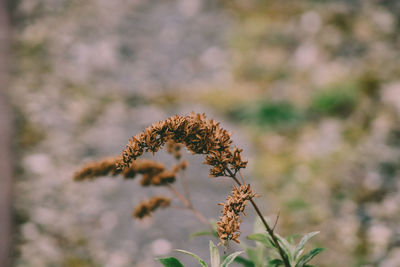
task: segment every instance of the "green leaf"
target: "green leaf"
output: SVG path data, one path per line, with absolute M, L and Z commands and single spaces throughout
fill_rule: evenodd
M 295 267 L 304 267 L 306 263 L 307 263 L 314 257 L 318 254 L 322 252 L 325 249 L 321 248 L 315 248 L 308 253 L 301 257 L 299 261 L 297 263 Z
M 303 236 L 303 237 L 296 248 L 294 255 L 294 259 L 296 260 L 302 253 L 302 251 L 306 243 L 309 240 L 314 236 L 320 233 L 318 232 L 320 231 L 315 231 L 317 232 L 311 232 Z
M 295 246 L 289 243 L 286 239 L 281 236 L 277 234 L 275 234 L 276 238 L 277 238 L 284 253 L 285 253 L 288 260 L 291 261 L 293 254 L 294 256 Z
M 249 235 L 247 238 L 251 240 L 257 241 L 263 243 L 263 244 L 269 246 L 270 244 L 271 246 L 270 241 L 267 235 L 262 233 L 257 233 L 255 234 Z
M 246 252 L 250 260 L 251 261 L 255 264 L 257 264 L 258 258 L 258 254 L 256 249 L 249 247 L 246 250 Z
M 211 265 L 211 267 L 220 267 L 220 257 L 218 249 L 210 239 L 209 247 L 210 251 Z
M 250 260 L 240 256 L 236 257 L 234 261 L 238 263 L 243 265 L 245 267 L 255 267 L 255 264 Z
M 215 236 L 216 234 L 217 233 L 212 231 L 208 231 L 204 230 L 206 231 L 199 231 L 191 234 L 190 236 L 190 240 L 191 240 L 195 237 L 200 236 Z
M 273 248 L 277 249 L 277 247 L 274 242 L 270 236 L 268 236 L 269 243 L 271 248 Z
M 301 235 L 299 234 L 292 234 L 288 236 L 287 235 L 286 240 L 288 240 L 289 243 L 293 244 L 295 243 L 295 239 L 299 238 Z
M 255 267 L 262 267 L 266 264 L 264 264 L 265 257 L 266 247 L 265 245 L 258 242 L 257 246 L 256 247 L 244 246 L 247 255 L 249 259 Z
M 273 267 L 277 267 L 282 265 L 283 266 L 284 266 L 284 262 L 280 259 L 273 259 L 275 260 L 271 260 L 267 263 L 269 263 L 269 266 Z
M 242 251 L 237 251 L 239 252 L 235 252 L 227 256 L 223 262 L 222 261 L 221 267 L 226 267 L 230 265 L 235 259 L 237 257 L 242 253 L 244 252 Z
M 155 259 L 159 261 L 163 264 L 163 266 L 168 267 L 184 267 L 184 265 L 177 259 L 173 257 L 170 257 L 166 258 L 161 258 Z
M 257 247 L 261 242 L 262 245 L 267 247 L 270 248 L 276 248 L 276 247 L 273 241 L 269 235 L 265 234 L 257 233 L 258 234 L 253 234 L 247 237 L 248 239 L 252 240 L 257 241 L 256 243 Z M 258 242 L 260 243 L 257 243 Z
M 208 267 L 208 265 L 198 256 L 193 253 L 183 250 L 177 249 L 175 251 L 181 252 L 189 255 L 196 259 L 200 264 L 203 267 Z

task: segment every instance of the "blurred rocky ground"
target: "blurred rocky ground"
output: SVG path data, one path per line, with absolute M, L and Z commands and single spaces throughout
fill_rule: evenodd
M 76 183 L 71 180 L 73 172 L 85 162 L 120 153 L 129 138 L 150 124 L 174 114 L 185 114 L 191 111 L 202 112 L 222 122 L 223 127 L 233 131 L 233 138 L 250 162 L 245 176 L 255 177 L 266 214 L 273 216 L 280 209 L 279 232 L 285 235 L 321 230 L 315 244 L 327 248 L 315 262 L 317 266 L 400 266 L 400 198 L 399 187 L 400 131 L 399 124 L 400 106 L 399 53 L 400 5 L 395 1 L 295 1 L 250 0 L 246 1 L 178 0 L 157 1 L 57 0 L 20 0 L 12 3 L 14 38 L 12 47 L 15 60 L 12 83 L 12 99 L 17 121 L 18 163 L 15 199 L 17 232 L 15 266 L 159 266 L 152 258 L 171 253 L 171 247 L 195 251 L 206 259 L 208 252 L 208 237 L 188 241 L 190 233 L 203 228 L 189 212 L 169 209 L 156 213 L 152 219 L 138 222 L 131 219 L 131 210 L 137 202 L 163 189 L 142 190 L 135 182 L 104 178 L 94 182 Z M 208 180 L 208 169 L 201 164 L 203 158 L 185 155 L 191 164 L 187 172 L 195 201 L 208 218 L 217 218 L 220 208 L 215 204 L 222 201 L 229 190 L 229 180 Z M 171 157 L 162 152 L 156 158 L 173 165 Z M 241 237 L 244 241 L 252 223 L 251 215 Z
M 194 100 L 195 93 L 203 91 L 211 84 L 219 84 L 228 79 L 230 74 L 224 49 L 229 18 L 213 1 L 125 1 L 121 2 L 99 1 L 19 1 L 14 11 L 15 36 L 13 46 L 16 59 L 14 74 L 12 96 L 17 116 L 19 154 L 18 177 L 16 184 L 16 221 L 18 233 L 15 254 L 15 266 L 159 266 L 153 258 L 171 254 L 173 248 L 183 248 L 196 251 L 204 257 L 208 257 L 208 237 L 200 237 L 191 242 L 189 238 L 191 233 L 205 228 L 190 212 L 177 209 L 170 209 L 158 212 L 153 218 L 139 222 L 132 219 L 132 209 L 142 200 L 163 192 L 168 195 L 168 190 L 159 188 L 143 190 L 136 181 L 124 181 L 120 178 L 78 183 L 72 181 L 72 174 L 84 163 L 108 156 L 119 155 L 129 139 L 151 124 L 175 114 L 187 114 L 192 111 L 206 113 L 211 117 L 225 121 L 224 128 L 237 129 L 205 104 Z M 188 154 L 184 156 L 191 162 L 186 174 L 190 182 L 194 203 L 207 217 L 217 219 L 221 208 L 216 203 L 223 202 L 231 184 L 227 179 L 211 180 L 208 176 L 208 168 L 202 165 L 203 157 L 194 157 Z M 242 147 L 249 148 L 245 137 L 235 130 L 234 140 Z M 171 156 L 161 153 L 155 157 L 170 166 L 175 162 Z

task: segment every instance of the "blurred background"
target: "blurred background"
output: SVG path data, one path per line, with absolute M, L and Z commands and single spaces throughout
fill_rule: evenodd
M 280 211 L 278 231 L 283 235 L 321 230 L 313 244 L 327 248 L 313 263 L 317 266 L 373 266 L 400 267 L 400 2 L 395 0 L 345 0 L 341 1 L 295 0 L 278 1 L 266 0 L 132 0 L 120 1 L 98 0 L 12 0 L 0 10 L 1 31 L 0 73 L 10 73 L 8 77 L 0 74 L 0 86 L 7 88 L 7 100 L 1 102 L 2 141 L 12 137 L 8 129 L 13 128 L 12 149 L 7 141 L 3 142 L 1 156 L 3 175 L 2 210 L 6 209 L 10 190 L 6 183 L 10 164 L 14 164 L 13 195 L 12 266 L 58 266 L 75 267 L 98 266 L 160 266 L 153 258 L 173 254 L 173 247 L 193 251 L 208 258 L 208 236 L 189 241 L 189 234 L 204 227 L 188 212 L 170 209 L 158 212 L 150 219 L 139 222 L 130 217 L 132 208 L 141 200 L 163 189 L 140 189 L 136 182 L 105 178 L 91 182 L 77 183 L 72 181 L 73 172 L 86 162 L 121 153 L 129 138 L 150 124 L 176 114 L 184 115 L 192 111 L 203 112 L 221 122 L 223 127 L 233 132 L 234 142 L 243 149 L 250 163 L 244 174 L 262 196 L 257 201 L 268 216 L 274 217 Z M 189 165 L 187 173 L 195 204 L 207 217 L 217 219 L 221 208 L 215 204 L 224 200 L 232 185 L 228 179 L 208 179 L 208 166 L 202 166 L 203 157 L 186 154 Z M 251 232 L 252 216 L 251 211 L 242 234 L 242 241 Z M 161 151 L 155 157 L 169 165 L 174 159 Z M 1 229 L 7 229 L 5 213 L 1 213 Z M 6 111 L 8 107 L 14 123 L 10 126 Z M 185 258 L 191 267 L 194 261 Z M 6 24 L 7 13 L 10 23 Z

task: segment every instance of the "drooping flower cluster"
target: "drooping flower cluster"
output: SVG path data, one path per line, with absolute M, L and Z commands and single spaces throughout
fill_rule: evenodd
M 235 185 L 232 190 L 232 194 L 228 196 L 225 203 L 220 203 L 223 207 L 222 211 L 223 215 L 217 223 L 217 232 L 221 242 L 225 244 L 227 241 L 232 240 L 237 243 L 239 243 L 238 237 L 240 236 L 240 226 L 241 222 L 240 213 L 242 213 L 245 215 L 244 211 L 247 201 L 256 196 L 256 194 L 251 190 L 250 185 L 241 185 L 238 189 Z
M 169 206 L 171 201 L 171 199 L 163 196 L 156 196 L 146 201 L 142 201 L 135 209 L 132 215 L 136 218 L 141 219 L 147 216 L 151 216 L 152 212 L 159 208 L 165 208 Z
M 204 163 L 211 166 L 210 175 L 215 177 L 220 176 L 225 176 L 227 168 L 235 174 L 239 169 L 246 167 L 247 161 L 243 161 L 240 154 L 242 150 L 237 148 L 232 151 L 231 146 L 232 141 L 229 133 L 213 120 L 208 120 L 204 114 L 196 114 L 192 113 L 187 116 L 173 116 L 164 121 L 161 121 L 152 125 L 137 135 L 132 137 L 122 154 L 122 159 L 118 166 L 122 169 L 130 166 L 132 162 L 142 155 L 145 152 L 156 152 L 168 141 L 184 144 L 188 150 L 195 154 L 207 154 L 206 159 Z
M 104 159 L 100 161 L 92 162 L 88 163 L 75 172 L 73 177 L 75 181 L 90 180 L 91 180 L 97 177 L 100 177 L 108 175 L 115 176 L 122 173 L 130 173 L 130 169 L 132 168 L 127 168 L 123 170 L 118 170 L 120 169 L 116 168 L 115 164 L 118 159 L 117 157 L 110 157 Z
M 121 174 L 125 178 L 133 179 L 138 174 L 144 175 L 140 181 L 140 184 L 144 186 L 152 185 L 157 186 L 173 183 L 176 179 L 176 174 L 180 169 L 184 168 L 183 163 L 179 165 L 174 165 L 171 170 L 166 170 L 165 166 L 158 162 L 144 159 L 135 161 L 135 163 L 129 167 L 122 170 L 116 167 L 119 157 L 111 157 L 100 161 L 88 163 L 74 174 L 74 180 L 78 181 L 95 179 L 94 178 L 108 175 L 115 176 Z

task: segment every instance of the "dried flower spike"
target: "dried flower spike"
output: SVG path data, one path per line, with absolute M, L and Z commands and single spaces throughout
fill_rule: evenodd
M 123 169 L 130 166 L 130 164 L 145 152 L 156 152 L 165 144 L 169 141 L 184 144 L 188 150 L 195 154 L 207 154 L 205 164 L 211 165 L 210 175 L 216 177 L 225 175 L 226 168 L 235 173 L 240 169 L 246 167 L 247 161 L 242 160 L 240 154 L 242 150 L 236 148 L 232 151 L 230 146 L 232 142 L 229 133 L 213 120 L 208 120 L 204 114 L 196 114 L 192 113 L 187 116 L 174 116 L 154 124 L 146 128 L 145 131 L 131 138 L 125 150 L 123 150 L 119 164 L 119 168 Z
M 117 167 L 117 162 L 119 161 L 119 157 L 111 157 L 98 161 L 89 163 L 85 165 L 79 170 L 75 172 L 74 176 L 74 180 L 78 181 L 95 179 L 94 178 L 108 175 L 115 176 L 121 174 L 125 178 L 134 178 L 137 174 L 141 174 L 145 177 L 149 177 L 151 181 L 155 176 L 160 176 L 155 183 L 150 182 L 145 185 L 153 184 L 154 185 L 163 185 L 167 183 L 175 182 L 175 173 L 166 170 L 164 165 L 155 161 L 143 159 L 144 160 L 138 160 L 133 164 L 129 167 L 122 170 Z
M 151 216 L 151 213 L 155 211 L 156 209 L 161 208 L 165 208 L 169 206 L 171 201 L 171 199 L 163 196 L 156 196 L 146 201 L 142 201 L 135 209 L 132 215 L 136 218 L 141 219 L 147 216 Z
M 122 172 L 122 171 L 117 169 L 116 166 L 116 161 L 119 159 L 116 157 L 109 157 L 111 158 L 107 158 L 100 161 L 92 162 L 85 165 L 79 170 L 75 172 L 73 177 L 75 181 L 80 181 L 88 179 L 94 179 L 95 177 L 99 177 L 109 175 L 115 176 Z
M 239 188 L 235 186 L 233 187 L 231 195 L 228 196 L 225 203 L 220 203 L 223 207 L 222 211 L 223 215 L 217 223 L 217 232 L 220 239 L 222 244 L 224 244 L 230 240 L 232 240 L 237 243 L 239 243 L 238 237 L 240 236 L 240 226 L 241 222 L 240 213 L 242 213 L 245 215 L 244 211 L 247 201 L 256 196 L 256 194 L 251 190 L 250 185 L 241 185 Z

